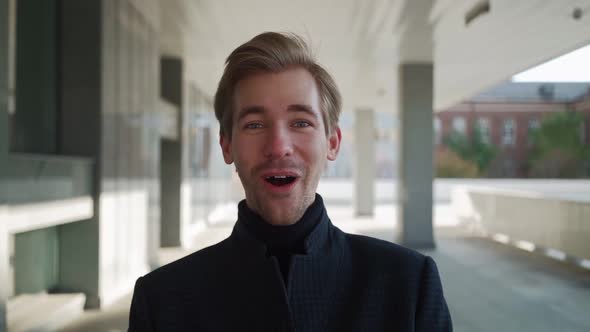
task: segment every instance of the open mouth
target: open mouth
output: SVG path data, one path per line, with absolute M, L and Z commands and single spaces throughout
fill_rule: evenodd
M 292 176 L 284 175 L 278 175 L 276 176 L 270 176 L 265 178 L 266 181 L 271 184 L 275 186 L 284 186 L 288 185 L 292 183 L 296 180 L 296 177 Z

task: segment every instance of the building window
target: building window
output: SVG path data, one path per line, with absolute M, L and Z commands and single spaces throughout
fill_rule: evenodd
M 484 118 L 482 117 L 477 119 L 477 129 L 479 133 L 482 142 L 488 144 L 492 143 L 491 142 L 490 122 L 488 118 Z
M 466 123 L 465 118 L 461 116 L 457 116 L 452 119 L 452 128 L 454 132 L 459 133 L 465 135 L 466 133 Z
M 442 129 L 441 122 L 440 118 L 434 118 L 433 120 L 434 138 L 434 142 L 436 145 L 440 145 L 442 141 Z
M 503 121 L 502 132 L 502 144 L 507 146 L 511 146 L 515 145 L 516 141 L 516 124 L 514 120 L 515 119 L 506 119 Z
M 583 121 L 580 123 L 579 134 L 581 144 L 585 144 L 586 140 L 586 121 Z
M 540 127 L 540 121 L 537 119 L 531 119 L 528 121 L 527 136 L 527 141 L 528 145 L 532 145 L 535 143 L 535 139 L 534 134 Z

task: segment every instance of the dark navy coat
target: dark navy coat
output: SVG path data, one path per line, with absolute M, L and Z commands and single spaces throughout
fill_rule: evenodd
M 452 325 L 436 265 L 431 258 L 392 243 L 363 236 L 347 234 L 334 226 L 324 212 L 322 220 L 304 241 L 304 254 L 293 256 L 288 287 L 284 285 L 276 257 L 267 255 L 265 245 L 258 241 L 238 219 L 230 237 L 219 243 L 155 270 L 137 280 L 131 306 L 129 331 L 295 331 L 299 332 L 342 331 L 419 331 L 423 332 L 452 331 Z

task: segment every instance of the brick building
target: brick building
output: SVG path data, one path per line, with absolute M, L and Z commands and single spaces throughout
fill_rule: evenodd
M 434 114 L 434 133 L 436 150 L 445 150 L 444 138 L 454 131 L 467 135 L 471 135 L 474 125 L 478 125 L 484 140 L 496 147 L 497 153 L 488 170 L 488 177 L 524 177 L 527 173 L 527 160 L 533 147 L 531 133 L 541 122 L 547 116 L 557 112 L 580 112 L 584 114 L 585 121 L 580 129 L 580 139 L 586 144 L 590 144 L 590 83 L 506 83 L 451 108 Z

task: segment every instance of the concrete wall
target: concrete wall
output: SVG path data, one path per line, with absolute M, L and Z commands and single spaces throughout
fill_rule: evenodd
M 159 9 L 157 1 L 142 2 L 145 8 L 135 8 L 132 1 L 61 1 L 55 9 L 59 14 L 59 70 L 60 84 L 58 88 L 59 116 L 45 124 L 60 129 L 53 136 L 56 147 L 50 151 L 61 155 L 16 154 L 9 151 L 8 126 L 7 121 L 9 74 L 7 65 L 8 53 L 15 50 L 8 47 L 8 0 L 0 2 L 0 17 L 3 24 L 0 30 L 0 163 L 0 291 L 0 324 L 4 318 L 4 303 L 16 290 L 33 291 L 43 288 L 72 292 L 85 292 L 89 307 L 107 305 L 129 291 L 138 276 L 148 271 L 149 262 L 156 261 L 156 250 L 159 244 L 149 240 L 150 225 L 159 224 L 159 126 L 157 110 L 159 73 L 158 22 L 147 8 Z M 15 288 L 13 267 L 8 263 L 13 253 L 18 261 L 15 269 L 19 283 Z M 39 252 L 52 253 L 50 258 L 45 257 L 42 264 L 36 264 Z M 36 237 L 23 232 L 35 230 Z M 34 239 L 43 237 L 45 245 Z M 34 91 L 25 89 L 23 96 Z M 36 265 L 35 273 L 28 273 Z
M 185 247 L 190 247 L 195 234 L 204 229 L 210 221 L 211 214 L 220 206 L 231 202 L 235 204 L 245 197 L 233 166 L 224 163 L 218 141 L 219 126 L 213 112 L 212 99 L 203 93 L 199 86 L 195 84 L 193 78 L 187 75 L 184 79 L 183 90 L 183 103 L 181 109 L 180 137 L 181 143 L 181 206 L 181 244 Z M 191 59 L 185 59 L 188 65 Z
M 59 49 L 56 56 L 59 84 L 55 89 L 59 102 L 51 119 L 30 113 L 27 118 L 50 127 L 50 148 L 44 149 L 45 155 L 9 152 L 8 116 L 11 74 L 7 56 L 15 50 L 9 46 L 9 37 L 14 35 L 16 28 L 4 23 L 15 22 L 14 14 L 9 14 L 9 0 L 0 0 L 0 118 L 0 272 L 0 331 L 4 323 L 4 303 L 18 291 L 51 290 L 86 293 L 87 307 L 106 306 L 131 290 L 136 278 L 158 264 L 157 250 L 160 245 L 160 167 L 163 162 L 160 152 L 162 136 L 179 141 L 177 173 L 181 178 L 175 189 L 181 193 L 177 206 L 182 224 L 192 227 L 179 228 L 182 244 L 188 244 L 192 231 L 205 226 L 214 205 L 230 200 L 234 192 L 230 166 L 218 167 L 223 161 L 214 144 L 218 130 L 212 111 L 210 99 L 184 77 L 174 88 L 180 97 L 174 108 L 175 115 L 171 117 L 170 108 L 162 109 L 160 99 L 160 5 L 159 1 L 115 0 L 87 1 L 65 0 L 56 3 L 58 44 L 49 45 Z M 21 95 L 34 94 L 34 89 L 20 89 Z M 18 261 L 15 269 L 9 263 L 13 255 Z M 171 128 L 178 132 L 171 136 Z
M 539 247 L 547 249 L 556 249 L 570 256 L 581 259 L 590 259 L 590 203 L 587 195 L 590 191 L 590 186 L 586 185 L 586 195 L 580 195 L 576 197 L 570 197 L 533 191 L 479 187 L 458 187 L 454 189 L 452 196 L 454 210 L 461 223 L 466 223 L 490 235 L 501 234 L 509 237 L 512 242 L 525 241 Z
M 100 196 L 98 205 L 99 241 L 99 293 L 100 305 L 108 305 L 131 289 L 137 277 L 149 269 L 148 263 L 155 258 L 148 256 L 155 253 L 154 247 L 159 244 L 148 242 L 153 223 L 159 222 L 158 209 L 149 208 L 149 204 L 157 204 L 159 167 L 159 127 L 157 109 L 159 94 L 159 74 L 158 25 L 131 1 L 103 0 L 101 4 L 99 40 L 96 51 L 100 56 L 100 115 L 101 127 L 99 149 L 100 170 L 99 177 Z M 154 5 L 154 1 L 148 1 L 147 7 Z
M 57 125 L 55 114 L 44 113 L 35 118 L 34 107 L 26 109 L 27 104 L 24 100 L 32 99 L 31 94 L 36 96 L 40 93 L 45 102 L 55 101 L 56 96 L 47 90 L 39 91 L 30 86 L 20 86 L 20 103 L 15 105 L 14 75 L 16 70 L 14 65 L 8 66 L 8 60 L 15 57 L 15 44 L 9 40 L 15 40 L 16 26 L 16 18 L 15 1 L 2 0 L 0 4 L 0 84 L 0 331 L 5 327 L 5 302 L 16 292 L 36 291 L 40 288 L 60 287 L 62 281 L 58 272 L 60 268 L 61 252 L 56 246 L 61 240 L 55 225 L 85 218 L 92 215 L 91 182 L 93 164 L 89 158 L 75 158 L 56 155 L 58 138 L 54 131 Z M 8 113 L 16 108 L 17 112 L 24 111 L 20 124 L 13 128 L 32 141 L 23 140 L 21 146 L 11 144 Z M 43 129 L 41 134 L 35 131 L 40 125 Z M 35 73 L 29 70 L 26 74 L 29 78 Z M 48 77 L 44 76 L 40 80 L 45 84 Z M 54 39 L 48 38 L 46 42 L 55 43 Z M 15 154 L 14 150 L 28 153 Z M 47 137 L 43 135 L 48 133 L 53 137 Z M 22 233 L 37 230 L 33 233 Z M 55 45 L 48 45 L 50 49 Z

